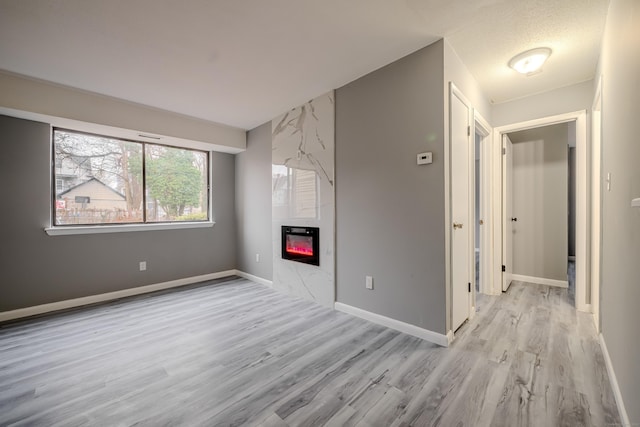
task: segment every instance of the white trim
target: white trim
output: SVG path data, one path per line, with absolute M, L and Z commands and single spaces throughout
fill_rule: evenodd
M 453 258 L 452 254 L 453 248 L 451 231 L 453 223 L 453 216 L 452 206 L 453 198 L 451 185 L 453 168 L 451 152 L 452 148 L 452 114 L 453 98 L 456 97 L 467 109 L 467 124 L 468 128 L 467 141 L 469 152 L 467 168 L 469 174 L 467 184 L 468 190 L 466 222 L 471 225 L 467 228 L 468 272 L 467 283 L 474 283 L 473 292 L 469 293 L 467 299 L 467 319 L 471 317 L 472 308 L 475 304 L 475 245 L 474 240 L 475 232 L 474 228 L 475 220 L 475 208 L 474 203 L 475 187 L 474 183 L 475 177 L 475 158 L 474 154 L 475 140 L 475 119 L 473 106 L 456 85 L 453 81 L 449 81 L 448 126 L 447 145 L 446 149 L 445 184 L 446 205 L 445 209 L 446 223 L 445 234 L 446 266 L 445 279 L 447 286 L 448 292 L 445 296 L 448 311 L 447 316 L 447 329 L 453 326 L 453 285 L 452 281 L 453 267 Z
M 445 329 L 451 329 L 451 323 L 453 300 L 451 293 L 451 219 L 451 183 L 450 176 L 451 172 L 450 157 L 450 145 L 451 99 L 453 82 L 450 82 L 448 88 L 445 84 L 445 92 L 444 97 L 447 111 L 445 111 L 447 122 L 444 128 L 444 148 L 443 152 L 444 162 L 444 210 L 445 222 L 444 226 L 445 232 L 445 314 Z
M 576 260 L 575 265 L 575 293 L 576 309 L 585 312 L 591 312 L 590 303 L 587 299 L 587 283 L 590 283 L 590 235 L 591 229 L 589 220 L 590 216 L 589 176 L 588 155 L 589 145 L 587 139 L 587 125 L 586 112 L 582 111 L 576 118 L 576 146 L 575 150 L 576 160 L 576 201 L 575 210 L 576 214 L 575 249 Z
M 158 291 L 200 282 L 236 275 L 236 270 L 228 270 L 219 272 L 196 276 L 143 286 L 95 295 L 67 300 L 3 312 L 0 312 L 0 322 L 52 312 L 96 303 L 109 301 L 131 296 Z
M 585 110 L 578 111 L 567 113 L 531 120 L 515 123 L 494 128 L 494 132 L 499 134 L 504 133 L 510 133 L 512 132 L 530 129 L 574 121 L 582 114 L 586 114 Z
M 611 359 L 602 332 L 599 336 L 599 340 L 608 374 L 610 382 L 621 420 L 623 426 L 630 426 L 632 425 L 624 404 L 621 391 L 616 377 Z
M 587 257 L 590 231 L 587 215 L 589 210 L 588 199 L 587 151 L 588 147 L 586 131 L 586 110 L 576 111 L 502 126 L 494 128 L 494 155 L 496 159 L 500 159 L 502 155 L 501 150 L 495 147 L 502 145 L 495 142 L 502 139 L 500 135 L 512 132 L 574 121 L 576 122 L 576 281 L 575 298 L 577 310 L 587 312 L 591 309 L 586 300 L 586 289 L 588 277 L 590 270 Z M 503 245 L 495 245 L 494 249 L 501 254 Z M 501 197 L 495 200 L 496 205 L 501 205 Z M 496 261 L 495 266 L 497 271 L 500 267 Z M 502 221 L 502 218 L 494 218 L 495 221 Z M 494 182 L 494 186 L 497 181 L 502 181 L 501 177 Z M 498 280 L 494 277 L 494 286 Z M 497 277 L 502 276 L 501 271 Z
M 384 316 L 345 304 L 338 302 L 334 302 L 334 309 L 363 319 L 407 334 L 420 338 L 444 347 L 448 347 L 452 339 L 449 334 L 445 335 L 421 328 L 417 326 Z
M 52 126 L 70 129 L 83 130 L 90 133 L 112 136 L 137 141 L 143 141 L 179 147 L 210 151 L 214 151 L 233 154 L 237 154 L 246 151 L 246 136 L 242 136 L 246 131 L 226 125 L 191 117 L 182 116 L 191 123 L 196 123 L 206 126 L 210 129 L 214 126 L 220 129 L 219 132 L 213 131 L 211 135 L 213 142 L 215 132 L 215 140 L 229 142 L 238 146 L 225 145 L 202 140 L 190 139 L 158 133 L 151 130 L 133 129 L 117 126 L 97 123 L 30 111 L 23 109 L 10 108 L 6 106 L 0 106 L 0 114 L 18 118 L 51 124 Z M 172 112 L 157 110 L 157 114 L 162 114 L 165 118 L 167 113 L 174 118 L 181 116 Z M 140 105 L 134 105 L 133 108 L 143 108 L 147 114 L 154 109 Z M 132 105 L 126 101 L 119 99 L 105 101 L 111 103 L 115 102 L 119 104 L 123 103 Z M 0 86 L 5 82 L 1 82 L 6 73 L 0 73 Z M 65 93 L 77 92 L 72 90 Z M 103 101 L 106 98 L 99 96 Z M 26 79 L 20 79 L 22 83 Z M 73 105 L 79 105 L 75 101 Z M 74 114 L 67 111 L 66 114 Z M 92 115 L 92 112 L 86 113 Z
M 598 80 L 591 113 L 591 133 L 590 156 L 591 168 L 590 173 L 591 177 L 590 186 L 591 193 L 590 209 L 590 296 L 589 301 L 591 305 L 596 332 L 600 333 L 600 297 L 602 245 L 602 193 L 601 189 L 602 169 L 602 75 Z
M 480 228 L 480 245 L 479 249 L 481 254 L 480 260 L 479 293 L 487 294 L 491 293 L 493 254 L 491 243 L 493 223 L 492 218 L 491 191 L 491 142 L 493 133 L 493 129 L 477 110 L 474 109 L 474 133 L 478 133 L 482 135 L 482 140 L 480 144 L 480 216 L 483 220 L 483 224 Z M 475 258 L 472 262 L 473 268 L 475 269 Z M 475 277 L 475 270 L 471 276 Z M 474 224 L 478 219 L 474 218 Z M 475 149 L 475 140 L 473 145 Z M 478 245 L 477 241 L 474 246 Z
M 98 234 L 105 233 L 133 232 L 144 231 L 151 231 L 177 229 L 204 228 L 214 227 L 215 221 L 207 221 L 205 222 L 185 222 L 163 223 L 126 224 L 122 225 L 103 225 L 89 226 L 47 227 L 43 230 L 50 236 L 67 235 Z
M 511 284 L 513 267 L 513 235 L 509 233 L 509 229 L 513 230 L 513 223 L 507 219 L 513 212 L 513 201 L 506 198 L 514 195 L 512 182 L 508 178 L 513 179 L 513 175 L 509 177 L 509 172 L 513 173 L 513 144 L 508 134 L 501 134 L 500 136 L 502 153 L 501 158 L 501 188 L 500 199 L 502 204 L 501 209 L 501 230 L 502 234 L 501 243 L 501 263 L 502 267 L 500 291 L 506 292 Z
M 557 280 L 555 279 L 542 278 L 530 276 L 516 274 L 512 274 L 511 277 L 512 280 L 531 283 L 551 286 L 563 288 L 568 288 L 568 281 Z
M 485 288 L 485 293 L 493 295 L 502 295 L 503 274 L 502 269 L 502 248 L 503 244 L 502 237 L 503 228 L 502 219 L 502 150 L 503 146 L 502 137 L 495 127 L 490 143 L 490 151 L 488 159 L 490 186 L 490 219 L 491 227 L 490 246 L 492 253 L 491 276 L 491 280 Z
M 273 282 L 270 280 L 265 279 L 245 272 L 239 270 L 235 270 L 236 275 L 238 276 L 257 283 L 273 288 Z

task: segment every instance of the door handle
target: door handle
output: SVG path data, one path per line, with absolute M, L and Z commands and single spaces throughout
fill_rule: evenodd
M 464 226 L 463 225 L 462 223 L 458 223 L 454 222 L 453 224 L 453 228 L 456 229 L 460 229 Z
M 517 217 L 513 217 L 515 218 L 511 218 L 512 223 L 513 222 L 517 222 L 518 218 L 517 220 Z

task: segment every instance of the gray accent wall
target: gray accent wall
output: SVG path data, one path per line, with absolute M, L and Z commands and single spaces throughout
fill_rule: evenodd
M 115 291 L 233 269 L 236 267 L 236 234 L 234 203 L 234 155 L 213 153 L 212 160 L 213 216 L 216 223 L 212 228 L 62 236 L 48 236 L 43 229 L 49 225 L 51 200 L 50 179 L 50 125 L 4 116 L 0 116 L 0 142 L 3 151 L 0 157 L 0 182 L 4 182 L 3 191 L 4 208 L 0 209 L 0 312 Z M 147 271 L 139 272 L 139 261 L 147 261 Z
M 638 93 L 640 86 L 640 3 L 636 0 L 620 0 L 611 2 L 606 24 L 600 61 L 600 70 L 602 77 L 602 177 L 611 172 L 611 190 L 607 192 L 606 183 L 602 182 L 602 220 L 601 313 L 602 331 L 631 424 L 640 424 L 640 406 L 638 402 L 640 394 L 640 343 L 638 328 L 640 324 L 640 225 L 640 209 L 631 207 L 631 199 L 640 197 L 640 145 L 638 127 L 640 112 Z
M 513 273 L 538 278 L 567 281 L 568 239 L 568 123 L 554 125 L 511 133 L 509 137 L 513 143 L 513 216 L 518 218 L 513 224 Z
M 439 333 L 446 333 L 444 166 L 444 107 L 443 44 L 441 40 L 338 89 L 336 95 L 336 248 L 337 301 Z M 433 164 L 422 166 L 416 165 L 416 154 L 425 151 L 433 151 Z M 366 275 L 374 276 L 374 290 L 365 289 Z
M 271 164 L 272 138 L 271 133 L 271 121 L 252 130 L 247 133 L 247 150 L 235 156 L 236 188 L 237 242 L 237 253 L 238 269 L 245 272 L 267 280 L 272 280 L 273 263 L 272 245 L 272 231 Z M 256 262 L 256 254 L 260 254 L 260 261 Z

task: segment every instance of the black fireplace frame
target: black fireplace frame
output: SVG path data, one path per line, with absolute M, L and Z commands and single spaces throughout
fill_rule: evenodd
M 289 226 L 283 225 L 281 228 L 281 253 L 282 259 L 292 261 L 299 262 L 316 266 L 320 266 L 320 246 L 319 227 L 293 226 Z M 290 253 L 286 251 L 286 235 L 312 237 L 312 247 L 313 255 L 309 255 Z

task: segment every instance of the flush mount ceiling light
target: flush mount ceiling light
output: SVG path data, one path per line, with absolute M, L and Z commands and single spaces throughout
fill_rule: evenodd
M 508 65 L 519 73 L 527 75 L 531 75 L 540 70 L 542 66 L 551 54 L 551 49 L 545 47 L 541 47 L 523 52 L 515 56 L 509 61 Z

